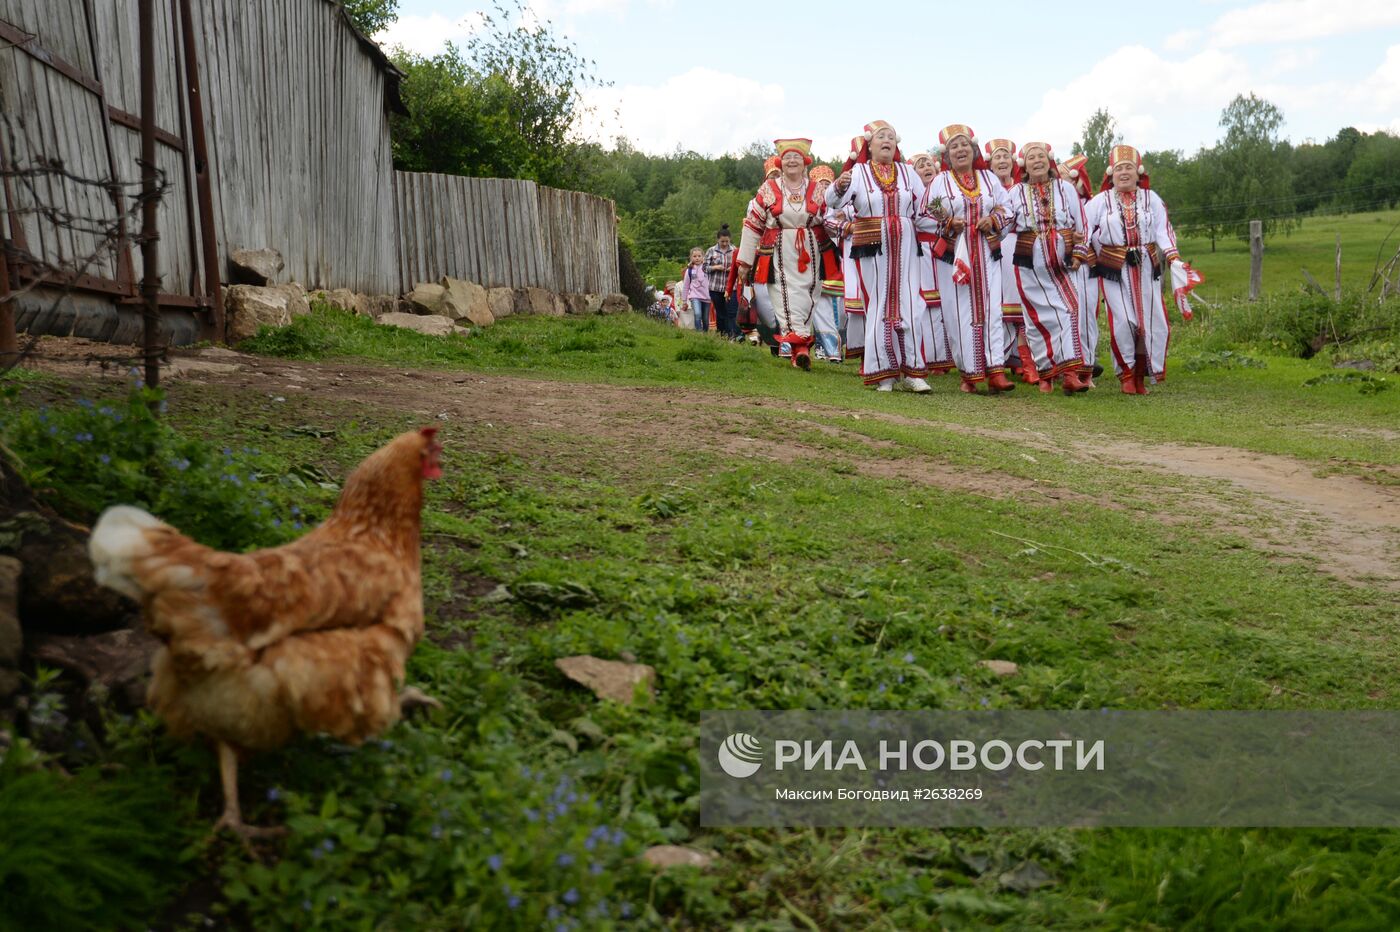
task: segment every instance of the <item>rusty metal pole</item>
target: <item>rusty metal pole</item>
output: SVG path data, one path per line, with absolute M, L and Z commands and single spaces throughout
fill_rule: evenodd
M 153 388 L 159 385 L 159 342 L 160 317 L 158 303 L 159 286 L 158 247 L 159 243 L 155 122 L 156 84 L 154 42 L 155 26 L 153 0 L 139 0 L 139 44 L 141 91 L 141 104 L 142 246 L 143 346 L 146 385 Z
M 226 341 L 226 323 L 221 286 L 221 269 L 213 206 L 211 177 L 200 80 L 200 61 L 189 0 L 180 0 L 180 18 L 184 53 L 186 90 L 191 121 L 190 134 L 193 150 L 206 293 L 212 302 L 206 329 L 208 337 L 219 343 Z
M 14 305 L 8 296 L 11 288 L 9 272 L 9 259 L 7 254 L 8 240 L 0 240 L 7 252 L 0 255 L 0 368 L 9 362 L 10 357 L 18 353 L 18 343 Z

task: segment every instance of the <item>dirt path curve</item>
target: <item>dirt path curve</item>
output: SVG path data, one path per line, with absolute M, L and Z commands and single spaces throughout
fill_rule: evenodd
M 790 429 L 776 430 L 764 418 L 785 408 L 780 404 L 691 389 L 542 380 L 499 375 L 336 363 L 306 363 L 249 356 L 213 347 L 177 357 L 170 377 L 188 383 L 208 383 L 270 396 L 319 393 L 460 424 L 476 450 L 538 455 L 564 463 L 580 437 L 602 450 L 610 467 L 625 475 L 630 457 L 680 456 L 697 450 L 784 462 L 811 460 L 869 476 L 1001 498 L 1017 490 L 1013 484 L 924 458 L 880 456 L 880 448 L 892 444 L 829 424 L 812 424 L 814 430 L 842 441 L 842 449 L 806 443 Z M 1312 559 L 1339 578 L 1400 592 L 1400 490 L 1347 475 L 1317 476 L 1315 464 L 1227 447 L 1060 437 L 1044 432 L 994 431 L 865 410 L 861 419 L 932 427 L 1020 442 L 1032 449 L 1055 449 L 1107 467 L 1151 470 L 1204 481 L 1191 495 L 1241 528 L 1263 526 L 1268 547 Z M 39 368 L 75 377 L 123 378 L 120 369 L 102 371 L 83 362 L 88 355 L 110 353 L 110 347 L 85 341 L 44 338 Z M 1082 501 L 1090 498 L 1075 490 L 1039 484 L 1031 491 L 1053 500 Z M 845 409 L 804 404 L 803 408 L 820 417 L 844 419 Z M 1222 481 L 1247 494 L 1239 501 L 1225 501 L 1214 489 Z

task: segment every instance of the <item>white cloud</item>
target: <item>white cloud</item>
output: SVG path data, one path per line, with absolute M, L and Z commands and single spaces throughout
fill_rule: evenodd
M 1382 63 L 1369 79 L 1354 91 L 1358 97 L 1376 107 L 1391 110 L 1400 105 L 1400 44 L 1389 47 Z
M 1180 52 L 1189 51 L 1201 42 L 1203 35 L 1202 31 L 1198 29 L 1186 29 L 1171 34 L 1163 42 L 1164 48 L 1169 51 Z
M 679 148 L 712 154 L 737 151 L 758 138 L 758 127 L 781 127 L 787 93 L 781 84 L 766 83 L 697 66 L 658 85 L 632 85 L 587 90 L 585 100 L 595 111 L 583 128 L 586 137 L 608 145 L 621 134 L 640 150 L 662 154 Z
M 1144 149 L 1184 145 L 1180 138 L 1166 138 L 1163 120 L 1173 123 L 1185 111 L 1220 110 L 1235 94 L 1249 89 L 1249 70 L 1237 56 L 1217 50 L 1205 50 L 1185 59 L 1169 60 L 1142 46 L 1124 46 L 1096 63 L 1090 70 L 1043 94 L 1039 108 L 1020 129 L 1020 139 L 1045 139 L 1061 151 L 1068 151 L 1086 120 L 1096 109 L 1105 108 L 1114 116 L 1125 141 Z
M 1285 47 L 1277 51 L 1272 57 L 1264 73 L 1271 77 L 1275 77 L 1309 68 L 1319 60 L 1319 52 L 1314 48 L 1301 48 Z
M 482 16 L 479 12 L 452 19 L 436 11 L 425 16 L 417 15 L 403 15 L 372 38 L 384 48 L 401 47 L 407 51 L 426 56 L 432 55 L 442 51 L 449 41 L 460 45 L 482 27 Z
M 1259 44 L 1309 40 L 1400 26 L 1400 6 L 1374 0 L 1270 0 L 1225 12 L 1208 29 L 1210 45 L 1222 48 Z

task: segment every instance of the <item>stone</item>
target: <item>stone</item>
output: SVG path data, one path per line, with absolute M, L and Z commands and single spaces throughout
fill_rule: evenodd
M 530 313 L 539 316 L 563 316 L 563 308 L 554 294 L 544 289 L 531 287 L 526 289 L 529 297 L 530 307 Z
M 194 358 L 174 358 L 165 371 L 165 375 L 178 378 L 183 376 L 203 374 L 217 375 L 230 374 L 241 370 L 242 366 L 234 363 L 223 363 Z
M 359 316 L 370 316 L 365 307 L 365 303 L 363 297 L 349 290 L 344 288 L 320 293 L 320 300 L 331 307 L 341 311 Z
M 565 306 L 566 315 L 581 315 L 589 313 L 585 296 L 575 293 L 566 293 L 559 295 Z
M 232 279 L 236 284 L 267 285 L 286 267 L 282 256 L 277 250 L 269 248 L 261 249 L 244 249 L 234 250 L 230 257 L 230 270 Z
M 19 560 L 10 556 L 0 556 L 0 667 L 16 668 L 20 658 L 22 647 L 22 633 L 19 617 L 19 589 L 24 567 Z
M 446 290 L 442 285 L 434 283 L 419 283 L 404 297 L 415 312 L 420 314 L 450 317 L 450 313 L 446 308 Z
M 261 326 L 284 327 L 291 323 L 291 313 L 288 306 L 288 293 L 271 288 L 249 285 L 234 285 L 225 290 L 225 304 L 227 319 L 227 340 L 231 343 L 238 343 L 255 335 Z
M 59 667 L 76 675 L 88 685 L 100 685 L 113 693 L 122 695 L 128 704 L 140 704 L 144 691 L 141 684 L 150 669 L 152 658 L 161 645 L 158 640 L 143 630 L 136 628 L 127 628 L 85 637 L 50 635 L 37 639 L 29 652 L 37 661 Z
M 587 314 L 601 314 L 604 301 L 604 296 L 597 294 L 587 294 L 583 296 L 586 304 Z
M 487 291 L 489 309 L 496 320 L 515 314 L 515 301 L 514 290 L 507 288 L 494 288 Z
M 664 870 L 680 867 L 688 867 L 700 869 L 706 869 L 714 865 L 719 860 L 715 853 L 681 846 L 669 845 L 659 845 L 648 848 L 641 857 L 644 862 L 659 869 Z
M 271 290 L 285 296 L 287 300 L 288 315 L 293 319 L 310 313 L 310 305 L 304 287 L 298 283 L 289 283 L 266 286 Z
M 592 690 L 599 698 L 612 700 L 624 704 L 632 704 L 637 684 L 645 684 L 648 696 L 654 696 L 655 669 L 649 665 L 606 660 L 587 655 L 557 659 L 554 665 L 570 679 Z
M 396 312 L 382 315 L 376 320 L 379 324 L 413 330 L 420 333 L 437 336 L 444 336 L 454 331 L 454 325 L 451 319 L 442 316 L 411 314 Z
M 393 313 L 398 310 L 399 300 L 397 296 L 386 294 L 362 296 L 364 312 L 369 316 L 376 319 L 387 313 Z
M 611 293 L 604 298 L 601 307 L 600 312 L 606 314 L 625 313 L 630 310 L 630 303 L 626 295 L 619 293 Z
M 990 671 L 997 676 L 1002 677 L 1009 677 L 1017 675 L 1019 671 L 1018 665 L 1014 662 L 999 660 L 981 660 L 978 665 Z
M 226 347 L 218 346 L 206 346 L 197 351 L 197 355 L 201 357 L 232 359 L 243 359 L 248 358 L 246 355 Z
M 518 315 L 529 315 L 534 313 L 531 298 L 530 290 L 525 288 L 512 289 L 514 308 L 514 313 Z
M 460 323 L 464 320 L 475 326 L 484 327 L 494 324 L 495 318 L 491 310 L 486 289 L 476 283 L 464 280 L 444 277 L 441 283 L 445 290 L 445 306 L 451 311 L 454 320 Z

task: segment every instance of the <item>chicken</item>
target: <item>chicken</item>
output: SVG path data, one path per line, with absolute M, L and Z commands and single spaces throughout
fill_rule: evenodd
M 424 480 L 442 476 L 435 427 L 401 435 L 366 459 L 351 474 L 329 519 L 294 543 L 244 554 L 220 552 L 196 543 L 141 509 L 119 505 L 104 511 L 88 543 L 97 582 L 140 601 L 146 628 L 165 645 L 155 655 L 147 702 L 177 736 L 205 735 L 217 745 L 225 808 L 214 829 L 228 828 L 247 839 L 281 832 L 243 824 L 237 790 L 238 752 L 279 748 L 300 733 L 325 734 L 354 745 L 389 728 L 400 718 L 402 700 L 426 699 L 414 689 L 400 693 L 407 658 L 424 631 L 420 563 L 420 525 Z

